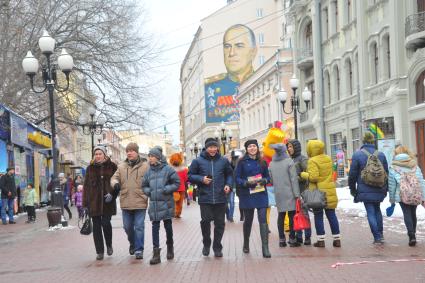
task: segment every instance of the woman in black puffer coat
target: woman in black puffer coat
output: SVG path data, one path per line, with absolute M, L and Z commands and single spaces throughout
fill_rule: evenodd
M 161 262 L 160 258 L 159 235 L 160 222 L 162 219 L 166 232 L 167 242 L 167 259 L 174 259 L 173 239 L 172 220 L 175 214 L 175 211 L 173 193 L 179 188 L 180 182 L 180 178 L 174 169 L 168 165 L 162 153 L 162 148 L 158 147 L 154 147 L 149 152 L 149 163 L 150 167 L 143 177 L 142 187 L 144 192 L 149 198 L 149 207 L 148 211 L 150 219 L 152 222 L 153 256 L 149 264 L 157 264 Z

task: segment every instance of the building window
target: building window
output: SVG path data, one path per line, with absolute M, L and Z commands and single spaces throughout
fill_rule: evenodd
M 371 45 L 370 50 L 370 59 L 371 69 L 370 67 L 371 73 L 370 77 L 371 79 L 371 84 L 377 84 L 378 82 L 379 61 L 379 55 L 377 45 L 377 43 L 375 42 Z
M 312 24 L 311 22 L 306 26 L 305 35 L 305 48 L 309 50 L 312 49 Z
M 423 12 L 425 11 L 425 0 L 417 0 L 417 3 L 418 13 Z
M 351 0 L 346 0 L 347 18 L 347 24 L 351 23 L 352 17 L 352 9 Z
M 265 57 L 262 55 L 260 55 L 259 58 L 259 65 L 260 65 L 264 64 L 265 60 Z
M 315 105 L 315 88 L 314 81 L 307 83 L 307 85 L 308 88 L 311 92 L 312 96 L 311 95 L 311 100 L 309 104 L 309 110 L 314 109 Z
M 257 18 L 263 18 L 263 9 L 262 8 L 258 8 L 256 11 L 256 14 Z
M 425 102 L 425 90 L 424 83 L 425 75 L 425 71 L 423 71 L 416 81 L 416 104 L 421 104 Z
M 346 62 L 346 74 L 347 82 L 346 80 L 347 91 L 348 95 L 352 95 L 353 91 L 353 73 L 351 61 L 349 58 Z
M 339 132 L 330 135 L 330 139 L 331 155 L 333 161 L 337 160 L 336 159 L 336 156 L 338 152 L 338 151 L 342 150 L 342 134 L 343 133 Z
M 328 104 L 329 106 L 332 102 L 331 95 L 330 78 L 329 73 L 330 72 L 326 71 L 324 76 L 325 84 L 325 92 L 327 99 Z
M 258 36 L 258 41 L 259 45 L 264 45 L 265 40 L 264 39 L 264 34 L 263 33 L 259 33 Z
M 323 24 L 322 22 L 323 29 L 322 27 L 323 33 L 323 39 L 327 39 L 329 36 L 329 26 L 328 9 L 326 8 L 322 10 L 322 14 Z
M 391 77 L 391 63 L 390 44 L 390 39 L 389 35 L 383 37 L 383 48 L 384 62 L 385 70 L 384 68 L 385 74 L 385 78 L 390 79 Z
M 334 80 L 335 92 L 337 101 L 341 100 L 340 99 L 340 78 L 338 66 L 335 66 L 334 69 Z
M 335 33 L 338 32 L 339 28 L 338 10 L 338 1 L 335 1 L 334 3 L 335 19 Z
M 268 117 L 267 124 L 271 123 L 271 107 L 269 102 L 268 105 L 268 110 L 267 114 L 268 112 Z
M 359 150 L 361 145 L 360 140 L 360 130 L 359 128 L 355 128 L 351 130 L 352 143 L 353 149 L 353 153 L 358 150 Z

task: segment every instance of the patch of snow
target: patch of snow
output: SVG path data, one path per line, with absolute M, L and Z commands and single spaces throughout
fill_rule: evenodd
M 46 230 L 50 232 L 55 231 L 59 231 L 70 230 L 76 228 L 75 226 L 68 225 L 67 227 L 63 227 L 62 224 L 58 224 L 58 225 L 51 227 L 48 228 L 50 229 Z

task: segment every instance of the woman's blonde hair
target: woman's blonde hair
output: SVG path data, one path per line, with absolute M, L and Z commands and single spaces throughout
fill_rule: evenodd
M 411 158 L 415 158 L 415 156 L 406 146 L 400 145 L 396 147 L 394 151 L 394 155 L 402 154 L 405 153 L 403 154 L 408 154 Z

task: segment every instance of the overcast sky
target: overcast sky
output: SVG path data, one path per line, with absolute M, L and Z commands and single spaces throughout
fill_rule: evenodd
M 175 145 L 179 143 L 179 124 L 178 120 L 179 98 L 181 91 L 181 86 L 179 80 L 179 76 L 181 63 L 189 47 L 195 33 L 200 24 L 200 20 L 205 17 L 226 5 L 226 0 L 157 0 L 154 1 L 145 1 L 145 8 L 149 14 L 148 23 L 149 30 L 153 32 L 161 38 L 161 42 L 165 49 L 170 48 L 184 44 L 184 46 L 167 51 L 163 54 L 159 65 L 164 65 L 171 63 L 179 62 L 179 63 L 157 69 L 156 76 L 159 78 L 167 78 L 159 84 L 157 91 L 159 96 L 163 98 L 163 112 L 167 115 L 166 119 L 157 122 L 157 127 L 169 122 L 176 121 L 167 125 L 167 129 L 173 136 Z M 154 127 L 148 127 L 149 130 Z

